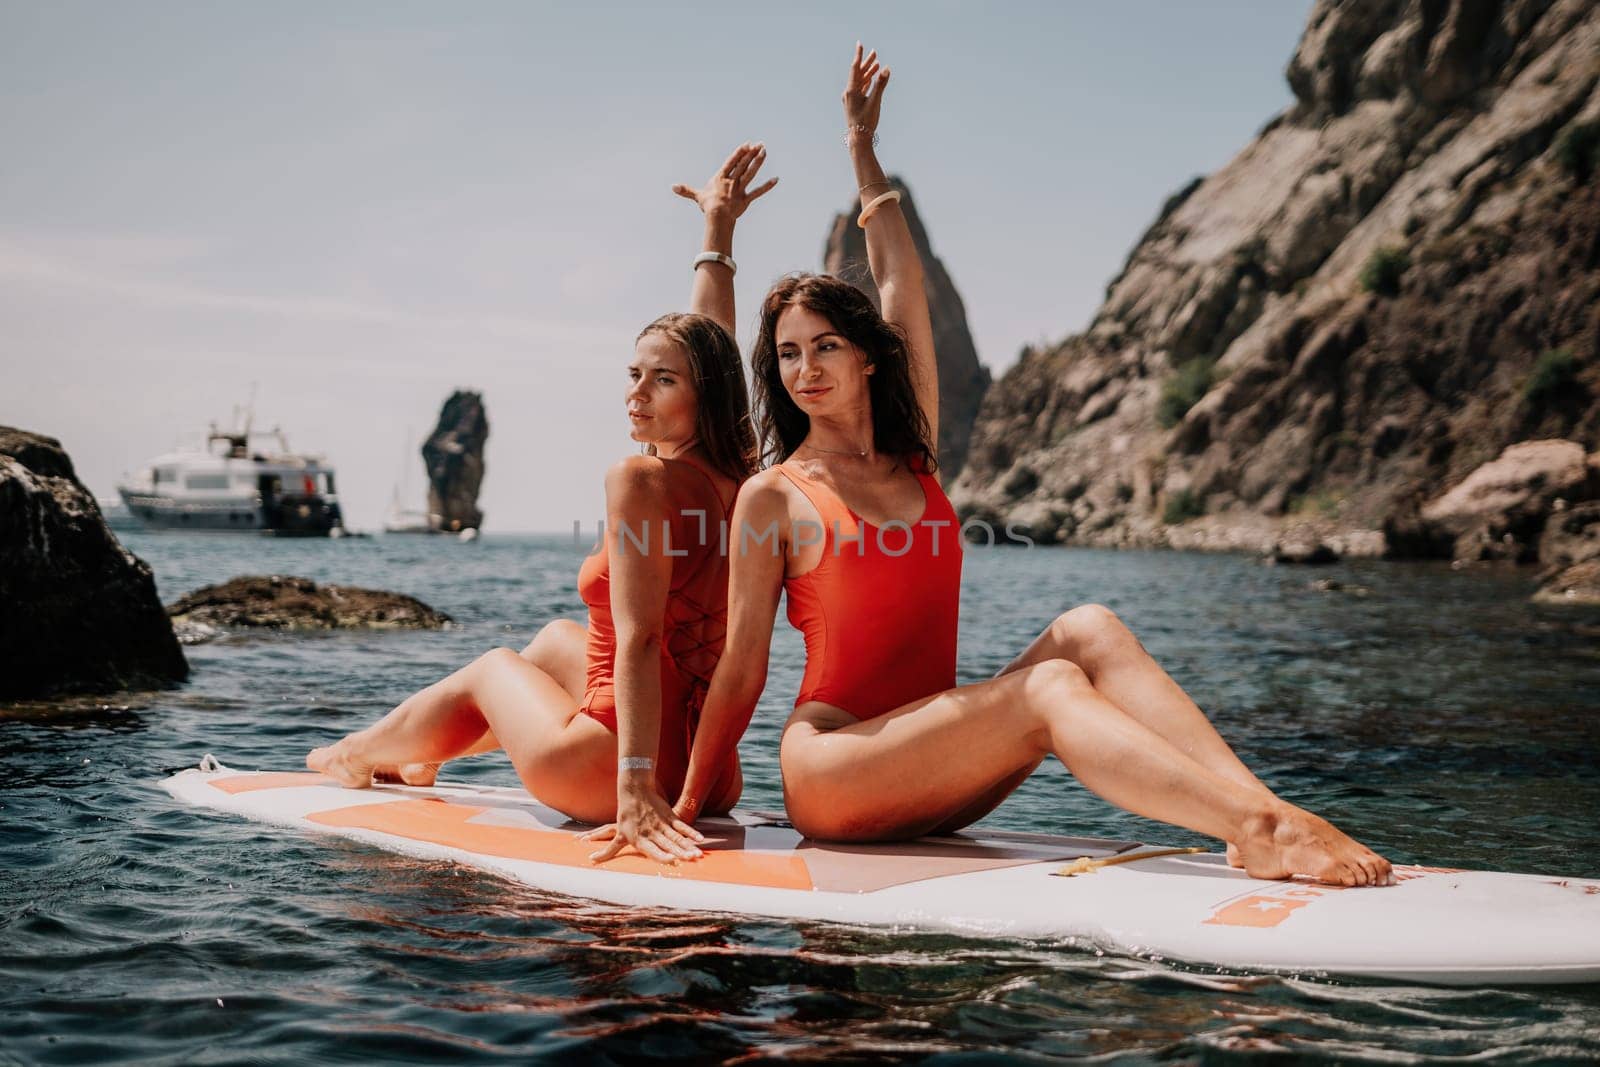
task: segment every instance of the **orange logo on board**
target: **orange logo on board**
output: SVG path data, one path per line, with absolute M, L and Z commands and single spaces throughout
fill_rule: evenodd
M 1283 887 L 1223 902 L 1216 906 L 1212 914 L 1203 924 L 1261 928 L 1276 927 L 1297 910 L 1327 894 L 1345 891 L 1347 887 L 1296 882 L 1289 882 Z M 1461 873 L 1458 869 L 1412 865 L 1396 865 L 1392 873 L 1396 884 L 1421 878 L 1429 874 Z
M 1263 928 L 1277 926 L 1296 910 L 1307 905 L 1309 900 L 1295 900 L 1256 895 L 1252 895 L 1225 905 L 1203 922 L 1207 924 Z
M 1289 882 L 1284 887 L 1226 902 L 1217 906 L 1211 917 L 1203 921 L 1204 924 L 1265 928 L 1276 927 L 1297 910 L 1329 893 L 1343 892 L 1346 887 Z

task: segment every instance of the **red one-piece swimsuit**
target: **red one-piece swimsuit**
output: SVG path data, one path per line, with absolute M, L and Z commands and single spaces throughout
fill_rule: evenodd
M 961 570 L 963 554 L 958 518 L 935 477 L 913 466 L 926 498 L 922 516 L 911 524 L 895 520 L 879 528 L 855 515 L 832 490 L 787 462 L 775 468 L 800 489 L 818 511 L 823 524 L 821 561 L 807 573 L 785 580 L 789 621 L 805 636 L 806 666 L 796 706 L 812 700 L 835 706 L 860 719 L 870 719 L 923 697 L 954 688 Z
M 725 527 L 729 513 L 708 473 L 689 460 L 668 460 L 670 505 L 669 518 L 651 523 L 641 551 L 672 553 L 673 559 L 661 648 L 661 724 L 656 776 L 671 796 L 681 787 L 697 720 L 726 636 L 728 579 Z M 600 550 L 586 559 L 579 571 L 578 592 L 588 609 L 586 690 L 578 710 L 617 732 L 614 677 L 617 639 L 610 599 L 609 552 L 604 540 Z

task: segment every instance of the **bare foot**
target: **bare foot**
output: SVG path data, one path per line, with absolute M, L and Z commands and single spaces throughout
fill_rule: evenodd
M 350 739 L 346 738 L 333 745 L 315 749 L 307 754 L 306 763 L 308 768 L 333 778 L 341 784 L 350 788 L 370 788 L 373 777 L 373 767 L 355 760 L 350 751 Z
M 1244 863 L 1239 848 L 1232 843 L 1227 843 L 1226 850 L 1227 863 L 1232 867 L 1242 869 L 1244 868 Z
M 1247 822 L 1236 851 L 1244 869 L 1254 878 L 1283 879 L 1298 875 L 1307 875 L 1327 884 L 1346 886 L 1393 885 L 1392 869 L 1389 862 L 1344 834 L 1325 820 L 1300 809 L 1286 807 L 1257 816 Z
M 432 762 L 423 762 L 398 765 L 383 765 L 374 769 L 373 780 L 381 782 L 396 782 L 412 786 L 433 786 L 442 763 Z

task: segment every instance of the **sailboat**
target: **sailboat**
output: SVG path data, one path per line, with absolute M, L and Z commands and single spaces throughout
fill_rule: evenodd
M 414 499 L 412 473 L 415 464 L 414 453 L 411 443 L 413 436 L 408 428 L 404 445 L 400 479 L 394 484 L 387 518 L 383 527 L 385 534 L 434 534 L 442 532 L 439 528 L 439 517 L 423 509 L 405 507 L 406 499 Z

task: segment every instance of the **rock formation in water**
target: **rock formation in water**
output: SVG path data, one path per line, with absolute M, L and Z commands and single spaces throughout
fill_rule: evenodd
M 449 397 L 442 408 L 437 426 L 421 447 L 429 482 L 428 509 L 431 523 L 440 531 L 453 532 L 481 527 L 483 516 L 476 503 L 485 470 L 483 454 L 489 429 L 481 393 L 457 390 Z
M 1592 559 L 1560 570 L 1546 581 L 1532 598 L 1536 603 L 1556 605 L 1585 606 L 1600 606 L 1600 559 Z
M 1600 447 L 1600 7 L 1586 0 L 1319 0 L 1286 74 L 1297 99 L 1225 167 L 1172 195 L 1127 260 L 1086 332 L 1025 355 L 987 394 L 953 498 L 966 515 L 1016 523 L 1039 541 L 1270 551 L 1289 540 L 1353 554 L 1451 553 L 1464 537 L 1510 535 L 1520 547 L 1536 542 L 1542 515 L 1524 515 L 1496 534 L 1433 522 L 1429 506 L 1480 466 L 1519 442 L 1564 438 L 1581 454 Z
M 988 369 L 980 363 L 968 325 L 962 300 L 942 262 L 935 256 L 906 184 L 895 176 L 890 183 L 902 193 L 901 205 L 924 266 L 924 283 L 929 303 L 938 368 L 940 395 L 938 455 L 941 480 L 947 485 L 953 483 L 966 461 L 973 424 L 991 381 Z M 881 308 L 879 293 L 868 268 L 864 232 L 856 223 L 856 211 L 835 216 L 824 250 L 823 271 L 857 285 Z
M 1588 457 L 1580 444 L 1563 439 L 1519 443 L 1508 448 L 1497 458 L 1477 468 L 1455 486 L 1420 510 L 1425 533 L 1442 541 L 1434 553 L 1460 560 L 1508 560 L 1527 563 L 1537 559 L 1549 518 L 1557 507 L 1569 518 L 1587 514 L 1592 505 L 1580 504 L 1584 511 L 1574 514 L 1565 510 L 1572 503 L 1600 499 L 1600 453 Z M 1546 550 L 1554 556 L 1558 551 L 1554 544 Z
M 90 693 L 166 685 L 187 678 L 189 667 L 158 599 L 151 568 L 123 547 L 108 528 L 92 495 L 77 479 L 70 459 L 55 439 L 0 426 L 0 699 L 21 699 L 71 692 Z
M 332 584 L 320 585 L 306 578 L 274 575 L 237 577 L 219 585 L 208 586 L 188 594 L 167 608 L 173 625 L 189 644 L 203 640 L 226 628 L 261 628 L 282 630 L 371 629 L 440 629 L 451 622 L 450 617 L 411 597 L 396 593 Z

